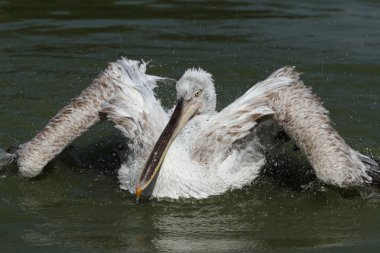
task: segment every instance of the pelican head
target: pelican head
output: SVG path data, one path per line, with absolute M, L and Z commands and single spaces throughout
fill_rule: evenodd
M 143 169 L 136 187 L 136 200 L 139 201 L 140 197 L 152 182 L 160 169 L 167 153 L 172 143 L 188 121 L 192 119 L 195 115 L 211 113 L 215 111 L 216 103 L 216 95 L 212 75 L 200 68 L 197 69 L 193 68 L 187 70 L 176 85 L 177 95 L 177 104 L 168 123 L 155 145 Z
M 216 101 L 216 95 L 212 75 L 200 68 L 197 69 L 193 68 L 192 69 L 188 69 L 177 83 L 176 85 L 177 95 L 178 100 L 182 99 L 185 101 L 193 103 L 198 104 L 198 114 L 209 113 L 215 111 Z

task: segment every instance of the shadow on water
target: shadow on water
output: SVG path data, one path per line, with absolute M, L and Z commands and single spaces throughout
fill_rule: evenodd
M 66 167 L 82 168 L 81 171 L 92 171 L 96 173 L 114 175 L 116 174 L 121 165 L 122 159 L 128 152 L 127 141 L 120 133 L 95 141 L 83 147 L 79 147 L 75 145 L 68 146 L 54 162 L 58 162 L 63 163 Z

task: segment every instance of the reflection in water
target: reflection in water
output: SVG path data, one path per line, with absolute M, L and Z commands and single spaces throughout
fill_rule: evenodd
M 277 186 L 270 180 L 263 178 L 257 183 L 250 187 L 205 200 L 155 201 L 147 202 L 141 205 L 136 205 L 132 196 L 118 189 L 116 178 L 91 172 L 78 173 L 74 171 L 61 172 L 58 166 L 55 172 L 51 172 L 48 180 L 41 179 L 32 183 L 28 182 L 18 184 L 17 189 L 10 189 L 3 191 L 8 197 L 8 202 L 2 201 L 3 210 L 16 210 L 16 217 L 10 213 L 3 213 L 2 224 L 7 217 L 7 224 L 16 225 L 17 235 L 13 234 L 4 235 L 5 238 L 12 237 L 11 241 L 20 241 L 24 247 L 31 246 L 35 247 L 92 250 L 133 250 L 146 252 L 155 251 L 195 252 L 201 249 L 219 252 L 262 250 L 295 250 L 305 248 L 334 248 L 355 246 L 362 243 L 361 235 L 376 238 L 379 234 L 375 221 L 377 217 L 378 201 L 379 197 L 364 193 L 360 196 L 346 197 L 333 190 L 328 190 L 323 187 L 311 188 L 302 192 L 298 192 Z M 15 185 L 20 180 L 9 175 Z
M 351 239 L 358 237 L 356 227 L 361 225 L 361 221 L 357 219 L 345 220 L 345 215 L 336 207 L 331 206 L 331 202 L 341 202 L 340 196 L 333 196 L 318 192 L 298 193 L 292 199 L 296 203 L 284 204 L 288 196 L 267 199 L 271 194 L 266 195 L 261 188 L 249 189 L 255 192 L 248 194 L 254 199 L 241 204 L 236 198 L 235 194 L 231 194 L 231 199 L 224 199 L 223 204 L 202 203 L 183 205 L 177 208 L 173 207 L 165 209 L 166 212 L 158 211 L 153 218 L 156 236 L 153 242 L 159 250 L 173 252 L 195 252 L 200 249 L 221 252 L 260 250 L 275 249 L 273 250 L 308 248 L 327 248 L 354 245 L 360 241 Z M 314 205 L 318 198 L 326 198 L 319 208 Z M 331 223 L 331 219 L 325 220 L 325 217 L 336 216 L 337 220 Z M 305 205 L 305 194 L 308 202 L 310 206 Z M 276 191 L 270 185 L 267 189 Z M 331 207 L 326 208 L 329 202 Z M 365 208 L 357 211 L 366 211 Z M 302 201 L 303 205 L 299 205 Z
M 5 148 L 13 144 L 27 141 L 70 99 L 80 92 L 105 66 L 106 62 L 113 61 L 123 55 L 136 59 L 153 60 L 152 73 L 159 75 L 179 78 L 188 67 L 200 66 L 214 74 L 219 103 L 218 108 L 222 108 L 272 71 L 284 65 L 294 65 L 305 74 L 303 79 L 314 88 L 330 111 L 340 133 L 356 150 L 380 157 L 378 128 L 380 124 L 379 45 L 378 29 L 380 22 L 379 2 L 375 1 L 279 1 L 220 1 L 216 2 L 150 1 L 93 1 L 86 3 L 79 1 L 0 1 L 0 116 L 0 147 Z M 111 171 L 104 172 L 106 165 L 89 170 L 97 156 L 85 147 L 114 131 L 112 127 L 102 125 L 92 130 L 75 143 L 81 158 L 79 162 L 69 153 L 49 165 L 45 174 L 35 180 L 24 180 L 17 176 L 15 167 L 4 168 L 0 173 L 0 196 L 1 252 L 91 252 L 162 252 L 245 252 L 260 251 L 297 252 L 304 251 L 329 252 L 350 251 L 377 252 L 380 247 L 378 190 L 371 189 L 361 190 L 359 196 L 312 184 L 296 190 L 265 176 L 260 177 L 252 186 L 203 201 L 154 201 L 135 206 L 133 197 L 119 189 L 116 175 Z M 165 106 L 172 105 L 175 98 L 174 86 L 161 86 L 157 91 Z

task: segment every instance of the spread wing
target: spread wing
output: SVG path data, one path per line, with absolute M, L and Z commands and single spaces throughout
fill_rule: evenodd
M 16 151 L 16 158 L 20 173 L 24 176 L 29 177 L 34 177 L 41 173 L 46 164 L 62 151 L 65 147 L 95 124 L 101 120 L 100 111 L 108 113 L 108 118 L 114 121 L 119 129 L 129 138 L 139 143 L 150 143 L 150 139 L 155 136 L 163 129 L 163 124 L 166 123 L 168 117 L 154 96 L 153 90 L 156 85 L 156 81 L 164 81 L 168 79 L 158 77 L 145 74 L 146 66 L 145 62 L 134 61 L 123 58 L 121 60 L 109 64 L 107 68 L 84 90 L 66 106 L 59 111 L 36 136 L 33 137 L 30 141 L 19 146 Z M 152 129 L 153 125 L 157 129 Z M 142 134 L 145 130 L 147 134 Z
M 267 79 L 258 83 L 250 89 L 243 95 L 221 111 L 212 117 L 204 127 L 194 143 L 192 153 L 194 159 L 202 163 L 206 163 L 214 156 L 230 147 L 234 142 L 247 136 L 258 123 L 261 118 L 273 116 L 274 112 L 268 106 L 268 102 L 274 95 L 277 91 L 287 86 L 294 85 L 295 82 L 299 82 L 299 75 L 294 69 L 294 67 L 284 67 L 272 73 Z

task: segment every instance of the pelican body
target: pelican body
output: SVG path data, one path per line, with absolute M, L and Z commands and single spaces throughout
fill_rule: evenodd
M 342 187 L 370 185 L 379 185 L 380 181 L 379 164 L 372 159 L 361 154 L 349 147 L 332 126 L 328 112 L 310 89 L 304 85 L 294 67 L 285 67 L 276 71 L 263 81 L 255 85 L 242 96 L 218 113 L 215 108 L 216 96 L 214 82 L 211 75 L 202 69 L 188 69 L 176 84 L 177 100 L 176 107 L 168 111 L 163 108 L 154 93 L 156 83 L 168 79 L 146 74 L 146 63 L 123 58 L 118 61 L 110 64 L 89 87 L 54 117 L 40 133 L 27 143 L 19 146 L 16 155 L 20 173 L 27 177 L 37 176 L 46 164 L 73 140 L 100 120 L 100 115 L 104 113 L 129 140 L 130 152 L 119 171 L 119 180 L 122 188 L 136 194 L 138 199 L 143 195 L 174 198 L 204 198 L 246 185 L 252 182 L 259 173 L 265 162 L 260 143 L 255 136 L 255 128 L 262 120 L 270 119 L 278 123 L 297 144 L 306 156 L 314 170 L 318 179 L 327 184 Z

